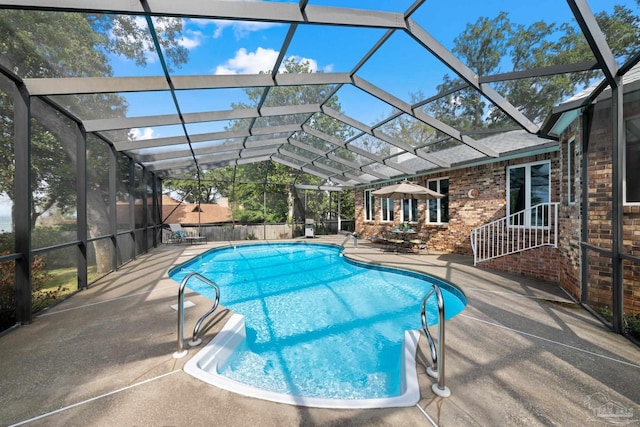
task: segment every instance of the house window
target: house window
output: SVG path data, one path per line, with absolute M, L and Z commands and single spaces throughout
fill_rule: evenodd
M 625 126 L 626 147 L 625 158 L 625 174 L 623 184 L 625 199 L 625 203 L 634 204 L 640 204 L 640 117 L 636 117 L 626 121 Z
M 448 202 L 449 180 L 448 178 L 441 178 L 439 179 L 429 180 L 427 185 L 429 189 L 444 195 L 444 197 L 440 199 L 428 199 L 428 217 L 427 219 L 429 223 L 440 223 L 445 224 L 449 222 Z
M 576 184 L 577 173 L 576 154 L 576 147 L 575 138 L 573 138 L 568 141 L 567 150 L 567 199 L 569 204 L 575 204 L 577 187 Z
M 512 217 L 509 225 L 536 226 L 540 226 L 547 225 L 548 211 L 548 206 L 532 209 L 540 204 L 545 204 L 550 202 L 550 161 L 546 161 L 508 167 L 507 172 L 508 179 L 507 196 L 508 212 Z M 528 215 L 522 212 L 527 209 L 531 209 Z
M 381 220 L 387 222 L 393 222 L 394 218 L 394 205 L 393 198 L 381 198 Z
M 365 217 L 365 221 L 373 221 L 374 217 L 374 197 L 372 193 L 374 191 L 371 189 L 364 191 L 364 201 Z
M 418 222 L 418 200 L 414 199 L 403 199 L 402 204 L 402 222 Z

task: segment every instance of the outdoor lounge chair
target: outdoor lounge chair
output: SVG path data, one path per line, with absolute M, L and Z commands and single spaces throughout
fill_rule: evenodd
M 199 243 L 205 243 L 207 239 L 203 236 L 189 236 L 186 232 L 181 225 L 182 224 L 169 224 L 172 233 L 171 236 L 171 242 L 179 243 L 183 243 L 183 242 L 192 244 Z

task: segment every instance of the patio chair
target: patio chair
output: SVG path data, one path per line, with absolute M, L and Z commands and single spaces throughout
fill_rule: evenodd
M 202 242 L 202 243 L 206 242 L 205 236 L 189 236 L 179 223 L 169 224 L 170 229 L 172 233 L 170 240 L 173 243 L 180 243 L 184 242 L 193 244 Z
M 373 234 L 373 235 L 368 236 L 367 239 L 368 240 L 373 243 L 386 244 L 386 240 L 384 236 L 382 235 Z
M 388 230 L 384 230 L 383 235 L 387 244 L 384 250 L 397 252 L 402 248 L 400 247 L 404 244 L 404 240 L 400 238 L 394 233 Z
M 421 253 L 421 251 L 425 250 L 427 254 L 429 253 L 428 248 L 428 244 L 427 244 L 429 236 L 428 232 L 423 232 L 418 235 L 410 240 L 410 242 L 412 246 L 412 248 L 417 248 L 417 253 Z

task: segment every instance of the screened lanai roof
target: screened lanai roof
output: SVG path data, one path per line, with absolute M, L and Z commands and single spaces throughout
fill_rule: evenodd
M 505 0 L 482 2 L 440 0 L 352 1 L 322 0 L 276 1 L 225 1 L 113 0 L 106 2 L 74 0 L 0 0 L 0 8 L 35 12 L 128 16 L 139 37 L 114 25 L 108 37 L 122 37 L 127 44 L 147 43 L 144 66 L 120 54 L 110 53 L 110 70 L 96 70 L 95 75 L 24 75 L 0 54 L 1 67 L 22 80 L 29 94 L 67 112 L 82 123 L 87 133 L 94 133 L 163 178 L 180 177 L 225 166 L 272 161 L 321 178 L 337 186 L 352 187 L 427 173 L 547 147 L 551 140 L 538 137 L 542 117 L 527 117 L 521 101 L 511 99 L 501 84 L 508 81 L 522 81 L 536 87 L 544 76 L 590 72 L 591 78 L 613 83 L 630 62 L 637 62 L 637 57 L 615 58 L 593 15 L 613 11 L 614 4 L 623 4 L 637 12 L 638 4 L 632 0 L 584 0 L 524 2 Z M 497 73 L 479 76 L 467 59 L 481 56 L 483 46 L 468 45 L 476 54 L 454 49 L 457 37 L 480 17 L 497 18 L 505 11 L 513 21 L 526 27 L 537 21 L 572 23 L 590 47 L 589 57 L 570 64 L 551 60 L 545 67 L 527 68 L 525 62 L 514 64 L 505 55 Z M 442 105 L 454 105 L 467 98 L 460 94 L 473 92 L 485 106 L 479 120 L 465 122 L 437 112 Z M 128 108 L 96 111 L 86 107 L 98 94 L 115 94 L 126 101 Z M 181 47 L 182 63 L 167 47 L 169 22 L 178 22 L 177 46 Z M 25 37 L 18 25 L 12 29 L 17 37 Z M 291 64 L 305 64 L 306 69 L 290 68 Z

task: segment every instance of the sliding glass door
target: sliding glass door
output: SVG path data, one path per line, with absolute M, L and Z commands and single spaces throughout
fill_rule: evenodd
M 508 212 L 512 217 L 509 225 L 518 226 L 533 227 L 548 226 L 548 206 L 544 206 L 535 208 L 538 204 L 546 204 L 550 202 L 550 161 L 540 162 L 508 167 L 507 171 L 508 181 L 507 196 Z M 523 214 L 526 209 L 531 209 L 530 214 Z

